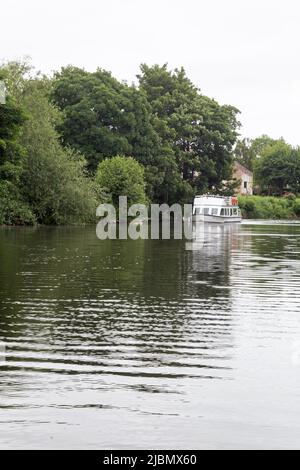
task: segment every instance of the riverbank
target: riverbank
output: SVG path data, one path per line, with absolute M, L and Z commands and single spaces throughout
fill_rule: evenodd
M 292 197 L 281 197 L 253 196 L 239 196 L 238 199 L 242 214 L 243 220 L 273 220 L 277 221 L 280 220 L 285 221 L 296 220 L 300 220 L 300 198 Z M 91 225 L 93 223 L 87 224 L 40 224 L 33 221 L 30 223 L 8 224 L 4 224 L 0 222 L 0 227 L 12 227 L 33 226 L 38 227 L 47 226 L 52 227 L 59 226 L 77 226 L 83 227 Z
M 260 219 L 283 220 L 296 219 L 300 218 L 300 198 L 292 197 L 284 198 L 286 197 L 249 196 L 239 196 L 239 205 L 241 209 L 243 218 L 246 219 Z

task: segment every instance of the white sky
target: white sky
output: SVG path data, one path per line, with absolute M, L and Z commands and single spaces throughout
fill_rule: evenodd
M 167 63 L 172 68 L 183 65 L 188 75 L 204 93 L 220 102 L 234 105 L 241 110 L 242 132 L 244 136 L 254 137 L 266 133 L 273 137 L 283 137 L 293 145 L 300 145 L 299 123 L 300 93 L 300 0 L 85 0 L 8 0 L 0 3 L 0 59 L 14 59 L 29 55 L 38 69 L 48 73 L 70 63 L 94 71 L 98 66 L 111 71 L 117 78 L 133 82 L 141 64 Z

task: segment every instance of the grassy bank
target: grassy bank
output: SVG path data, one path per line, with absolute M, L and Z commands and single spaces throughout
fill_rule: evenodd
M 239 196 L 239 204 L 244 218 L 253 219 L 294 219 L 300 217 L 300 198 L 285 198 L 261 196 Z

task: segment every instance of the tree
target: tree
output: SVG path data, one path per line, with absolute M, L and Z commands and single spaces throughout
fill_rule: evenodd
M 156 118 L 154 126 L 164 143 L 172 152 L 179 172 L 187 183 L 201 192 L 222 185 L 222 181 L 231 178 L 232 152 L 237 136 L 237 131 L 239 124 L 237 120 L 237 109 L 230 106 L 221 106 L 215 101 L 203 96 L 187 77 L 183 68 L 177 69 L 173 72 L 168 70 L 167 64 L 161 67 L 157 65 L 150 67 L 144 64 L 141 67 L 141 73 L 138 77 L 141 89 L 146 95 Z
M 282 140 L 280 141 L 273 141 L 273 144 L 268 146 L 263 150 L 262 155 L 257 164 L 256 169 L 256 178 L 258 183 L 260 184 L 261 190 L 269 195 L 282 195 L 285 191 L 289 190 L 293 192 L 298 193 L 300 189 L 300 149 L 294 149 Z
M 286 144 L 283 138 L 277 140 L 273 139 L 266 135 L 263 135 L 253 140 L 246 138 L 238 141 L 235 147 L 234 154 L 234 159 L 255 173 L 254 174 L 257 183 L 259 183 L 258 179 L 259 177 L 258 167 L 260 166 L 260 161 L 264 156 L 272 154 L 273 149 L 277 146 L 284 149 Z
M 4 70 L 8 80 L 10 93 L 14 93 L 15 100 L 21 103 L 27 118 L 23 123 L 17 139 L 18 144 L 24 151 L 19 177 L 17 184 L 20 193 L 25 201 L 30 207 L 35 217 L 39 223 L 54 224 L 86 222 L 94 219 L 98 200 L 92 182 L 85 176 L 85 159 L 71 149 L 62 147 L 55 127 L 61 120 L 61 113 L 49 102 L 49 93 L 51 89 L 51 82 L 47 79 L 38 75 L 27 77 L 28 69 L 21 62 L 19 69 L 17 63 L 5 65 Z M 22 75 L 26 69 L 26 76 Z
M 243 139 L 238 141 L 235 147 L 234 152 L 234 157 L 236 161 L 250 170 L 253 171 L 255 163 L 257 156 L 253 146 L 252 147 L 253 142 L 251 139 L 245 138 Z
M 251 150 L 254 155 L 256 159 L 258 159 L 263 156 L 266 150 L 278 143 L 285 143 L 284 139 L 283 138 L 279 139 L 273 139 L 267 135 L 263 135 L 251 141 Z
M 8 94 L 5 104 L 0 104 L 0 224 L 21 224 L 25 223 L 32 224 L 35 220 L 30 208 L 24 199 L 20 189 L 20 179 L 22 172 L 22 166 L 25 153 L 25 148 L 19 142 L 19 136 L 26 117 L 23 110 L 12 96 Z M 0 78 L 6 82 L 7 75 L 3 69 L 0 69 Z
M 109 196 L 108 202 L 112 202 L 117 207 L 119 203 L 119 196 L 127 196 L 129 206 L 135 204 L 147 204 L 145 189 L 144 168 L 133 158 L 121 156 L 117 156 L 109 159 L 106 159 L 99 164 L 95 178 L 98 187 L 105 191 Z
M 144 93 L 136 88 L 117 81 L 109 72 L 99 69 L 94 73 L 89 73 L 79 68 L 67 67 L 55 76 L 52 96 L 54 102 L 64 114 L 64 119 L 58 129 L 62 136 L 62 144 L 71 146 L 86 156 L 89 170 L 92 174 L 96 171 L 98 164 L 105 159 L 117 155 L 132 156 L 145 167 L 146 190 L 148 197 L 155 202 L 165 202 L 178 196 L 174 192 L 174 188 L 181 181 L 173 155 L 169 148 L 163 144 L 159 134 L 155 131 L 154 118 L 151 107 Z
M 21 131 L 21 128 L 25 121 L 26 117 L 24 111 L 21 106 L 20 107 L 10 94 L 8 95 L 5 104 L 0 104 L 0 175 L 1 179 L 16 179 L 19 174 L 19 170 L 22 158 L 24 155 L 24 148 L 21 147 L 18 141 L 18 137 Z M 0 69 L 0 79 L 6 78 L 4 71 Z
M 56 74 L 53 86 L 53 101 L 64 113 L 64 120 L 59 129 L 62 134 L 64 144 L 68 144 L 85 155 L 88 161 L 90 170 L 94 171 L 103 159 L 119 154 L 136 157 L 144 165 L 151 163 L 154 150 L 158 147 L 159 139 L 151 124 L 150 108 L 145 98 L 136 88 L 119 82 L 108 72 L 99 69 L 94 73 L 89 73 L 81 69 L 73 67 L 62 68 L 61 73 Z
M 59 113 L 49 102 L 47 94 L 47 86 L 40 81 L 36 81 L 28 85 L 24 99 L 29 118 L 23 129 L 22 142 L 27 151 L 22 179 L 23 185 L 23 192 L 40 222 L 50 224 L 59 224 L 85 222 L 93 220 L 97 204 L 96 194 L 92 182 L 85 174 L 86 163 L 83 156 L 70 148 L 63 148 L 59 141 L 59 137 L 54 126 L 60 119 Z
M 155 202 L 188 202 L 193 198 L 194 188 L 200 191 L 220 185 L 224 179 L 229 179 L 231 171 L 232 149 L 236 139 L 238 123 L 236 119 L 237 110 L 229 106 L 221 106 L 213 100 L 203 96 L 187 77 L 183 69 L 177 70 L 173 73 L 168 70 L 166 65 L 150 67 L 142 65 L 139 80 L 139 89 L 119 82 L 107 72 L 99 69 L 94 73 L 89 73 L 81 69 L 70 67 L 64 69 L 55 77 L 53 96 L 54 103 L 64 112 L 64 121 L 58 128 L 62 135 L 63 143 L 69 145 L 83 153 L 87 157 L 90 171 L 94 172 L 99 162 L 116 154 L 133 157 L 145 167 L 146 188 L 148 197 Z
M 0 68 L 0 72 L 5 79 L 9 94 L 5 107 L 0 107 L 0 179 L 2 199 L 10 209 L 2 210 L 1 220 L 31 221 L 35 219 L 41 223 L 57 224 L 92 220 L 95 208 L 103 199 L 102 190 L 109 189 L 114 196 L 121 190 L 130 196 L 134 203 L 149 200 L 160 203 L 191 202 L 196 191 L 232 191 L 229 187 L 224 188 L 223 181 L 230 181 L 233 151 L 238 129 L 237 110 L 230 106 L 221 106 L 215 101 L 201 94 L 197 87 L 188 79 L 184 69 L 168 70 L 167 65 L 150 67 L 143 65 L 139 77 L 139 87 L 128 85 L 115 79 L 110 73 L 100 69 L 93 73 L 74 67 L 63 68 L 52 80 L 37 73 L 28 62 L 11 62 Z M 102 181 L 101 163 L 108 173 L 109 167 L 107 160 L 113 158 L 111 176 L 115 186 L 109 181 Z M 93 178 L 100 163 L 96 186 Z M 114 159 L 114 155 L 123 155 L 122 162 Z M 120 185 L 121 176 L 127 184 Z M 16 205 L 22 210 L 14 212 Z

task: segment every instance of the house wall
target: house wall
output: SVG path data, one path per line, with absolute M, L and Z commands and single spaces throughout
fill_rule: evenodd
M 237 191 L 238 194 L 243 195 L 253 195 L 253 173 L 249 170 L 238 163 L 235 163 L 234 170 L 234 177 L 239 180 L 241 180 L 241 184 Z

